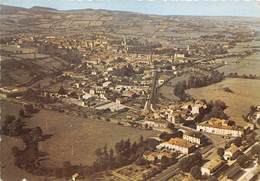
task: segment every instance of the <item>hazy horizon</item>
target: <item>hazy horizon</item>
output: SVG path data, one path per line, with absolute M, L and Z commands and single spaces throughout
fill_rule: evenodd
M 163 0 L 102 0 L 41 0 L 2 0 L 0 4 L 28 8 L 35 6 L 39 6 L 53 8 L 61 10 L 89 9 L 100 9 L 113 10 L 133 12 L 146 14 L 165 15 L 175 15 L 198 16 L 227 16 L 250 17 L 260 17 L 260 2 L 254 1 L 189 1 Z

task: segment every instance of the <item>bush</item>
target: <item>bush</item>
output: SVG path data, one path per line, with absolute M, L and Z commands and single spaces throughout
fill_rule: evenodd
M 218 148 L 217 150 L 217 154 L 221 157 L 223 157 L 224 153 L 224 148 Z
M 200 167 L 196 165 L 197 166 L 192 167 L 190 171 L 190 175 L 191 174 L 193 178 L 198 179 L 200 179 L 202 175 Z

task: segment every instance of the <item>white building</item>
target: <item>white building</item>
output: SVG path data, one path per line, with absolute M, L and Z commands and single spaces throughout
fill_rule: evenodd
M 191 143 L 197 144 L 199 145 L 203 143 L 204 139 L 203 135 L 201 133 L 197 132 L 190 132 L 186 131 L 183 135 L 183 139 L 189 141 Z
M 188 154 L 194 151 L 195 149 L 195 145 L 183 139 L 179 138 L 171 138 L 169 141 L 161 143 L 162 144 L 157 145 L 156 149 L 166 149 L 172 151 L 176 151 L 180 152 L 184 154 Z
M 223 156 L 225 160 L 233 160 L 237 158 L 241 153 L 241 152 L 237 146 L 233 144 L 231 144 L 231 146 L 227 149 L 225 151 Z
M 156 120 L 145 120 L 143 123 L 143 125 L 151 128 L 167 128 L 167 125 L 165 121 L 158 120 L 154 119 Z
M 224 136 L 237 137 L 241 137 L 243 134 L 244 133 L 243 129 L 238 127 L 234 125 L 230 125 L 229 122 L 230 122 L 229 120 L 225 120 L 216 118 L 211 118 L 211 119 L 205 122 L 198 124 L 196 130 L 202 132 L 207 132 L 209 133 L 216 134 Z

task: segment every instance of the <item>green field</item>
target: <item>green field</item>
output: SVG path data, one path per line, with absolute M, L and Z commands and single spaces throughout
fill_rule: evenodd
M 249 74 L 260 76 L 260 52 L 257 52 L 257 53 L 245 58 L 241 60 L 237 63 L 227 63 L 229 64 L 224 66 L 217 69 L 221 72 L 224 72 L 225 74 L 234 73 L 238 73 L 239 75 L 243 75 L 243 74 L 247 75 L 251 75 Z
M 257 51 L 256 53 L 247 57 L 240 59 L 235 58 L 231 58 L 223 59 L 227 61 L 227 65 L 224 66 L 219 68 L 218 70 L 225 73 L 226 74 L 233 73 L 237 73 L 241 75 L 244 74 L 248 75 L 252 74 L 255 75 L 260 76 L 260 42 L 259 40 L 255 40 L 251 42 L 247 42 L 239 43 L 233 48 L 228 51 L 231 53 L 237 53 L 249 50 L 251 50 L 254 46 Z M 257 38 L 258 39 L 260 38 L 259 34 Z
M 25 120 L 28 127 L 33 127 L 40 126 L 43 130 L 45 134 L 49 134 L 53 135 L 51 138 L 39 144 L 41 150 L 49 153 L 49 157 L 48 164 L 55 165 L 59 166 L 65 160 L 70 160 L 74 164 L 91 164 L 95 159 L 94 152 L 98 147 L 103 147 L 106 143 L 108 147 L 113 147 L 115 143 L 120 141 L 122 139 L 128 139 L 128 138 L 132 141 L 138 141 L 142 134 L 145 138 L 156 135 L 159 132 L 155 131 L 151 131 L 128 127 L 125 127 L 110 123 L 100 120 L 95 120 L 70 116 L 66 115 L 66 114 L 53 111 L 46 110 L 42 110 L 38 113 L 33 115 L 33 117 Z M 4 114 L 15 114 L 19 109 L 21 107 L 14 104 L 6 103 L 1 103 L 4 104 Z
M 1 86 L 10 86 L 19 85 L 32 80 L 34 76 L 39 75 L 37 76 L 42 77 L 63 69 L 68 64 L 63 60 L 59 58 L 50 55 L 35 53 L 35 57 L 33 52 L 38 50 L 34 48 L 18 48 L 15 46 L 10 45 L 6 45 L 0 44 L 0 50 L 6 51 L 9 53 L 4 53 L 1 57 Z M 19 51 L 24 51 L 23 53 L 19 53 Z
M 49 159 L 44 162 L 45 165 L 52 166 L 61 166 L 63 162 L 67 160 L 74 164 L 83 164 L 81 165 L 91 164 L 95 159 L 94 151 L 100 147 L 102 148 L 106 143 L 109 148 L 114 146 L 114 144 L 122 139 L 129 139 L 132 141 L 138 141 L 142 134 L 145 138 L 157 135 L 158 131 L 148 131 L 129 127 L 125 127 L 99 120 L 84 119 L 66 115 L 62 113 L 46 110 L 42 110 L 38 113 L 33 115 L 33 117 L 25 120 L 28 127 L 33 127 L 40 126 L 43 130 L 44 134 L 50 134 L 53 136 L 46 141 L 40 142 L 39 146 L 40 150 L 49 153 Z M 40 180 L 43 178 L 33 176 L 14 166 L 13 160 L 13 156 L 10 151 L 12 147 L 16 145 L 23 149 L 23 143 L 19 139 L 7 137 L 3 137 L 2 143 L 5 145 L 5 149 L 1 149 L 1 155 L 5 155 L 9 158 L 6 161 L 2 163 L 3 168 L 2 171 L 7 179 L 15 178 L 15 179 L 23 177 Z M 7 114 L 12 114 L 16 115 L 17 111 L 19 111 L 20 107 L 19 105 L 3 102 L 2 103 L 3 108 L 2 113 L 3 117 Z M 15 169 L 16 174 L 12 178 L 12 174 Z
M 54 135 L 48 140 L 40 143 L 40 149 L 50 154 L 50 158 L 51 164 L 61 164 L 65 160 L 70 160 L 74 164 L 91 164 L 95 159 L 94 152 L 98 147 L 103 147 L 106 143 L 108 147 L 113 147 L 115 143 L 120 141 L 122 139 L 129 139 L 133 141 L 138 141 L 140 135 L 147 137 L 156 135 L 156 131 L 147 131 L 134 128 L 127 127 L 123 127 L 118 125 L 109 123 L 99 120 L 93 120 L 68 116 L 64 114 L 56 112 L 50 111 L 42 110 L 34 116 L 27 122 L 30 127 L 41 126 L 45 133 Z
M 205 87 L 199 88 L 190 89 L 186 91 L 189 94 L 194 97 L 198 99 L 215 100 L 219 99 L 223 101 L 227 104 L 228 107 L 225 112 L 233 119 L 239 124 L 243 126 L 245 123 L 242 118 L 243 113 L 245 116 L 248 112 L 251 105 L 260 105 L 260 96 L 259 92 L 260 88 L 260 80 L 238 79 L 225 79 L 225 80 L 219 83 Z M 232 89 L 233 93 L 227 92 L 223 88 L 227 88 Z

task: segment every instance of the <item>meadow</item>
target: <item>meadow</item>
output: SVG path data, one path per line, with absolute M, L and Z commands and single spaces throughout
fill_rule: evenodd
M 208 101 L 213 100 L 217 100 L 219 99 L 225 102 L 228 107 L 225 111 L 232 119 L 236 121 L 239 125 L 243 126 L 247 123 L 243 120 L 242 116 L 247 114 L 251 105 L 260 105 L 260 96 L 259 92 L 260 88 L 260 80 L 241 79 L 235 78 L 229 78 L 219 83 L 212 85 L 200 88 L 194 88 L 185 91 L 193 97 L 199 99 L 204 99 Z M 227 88 L 233 92 L 226 91 Z

